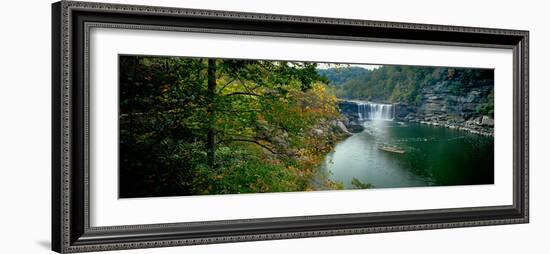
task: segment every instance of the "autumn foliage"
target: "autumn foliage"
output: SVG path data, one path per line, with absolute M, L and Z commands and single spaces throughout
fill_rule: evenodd
M 318 170 L 326 154 L 332 150 L 336 141 L 342 138 L 343 134 L 334 124 L 340 117 L 333 91 L 325 85 L 326 80 L 319 76 L 314 63 L 244 60 L 167 57 L 120 56 L 119 94 L 120 152 L 120 197 L 129 197 L 272 192 L 301 191 L 325 188 L 337 189 L 341 186 L 317 175 Z

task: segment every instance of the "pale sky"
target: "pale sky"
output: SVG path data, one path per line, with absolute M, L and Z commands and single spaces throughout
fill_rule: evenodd
M 321 69 L 336 68 L 341 67 L 339 68 L 352 67 L 358 67 L 371 70 L 374 69 L 378 68 L 382 65 L 378 65 L 360 64 L 344 64 L 326 63 L 318 63 L 317 68 Z

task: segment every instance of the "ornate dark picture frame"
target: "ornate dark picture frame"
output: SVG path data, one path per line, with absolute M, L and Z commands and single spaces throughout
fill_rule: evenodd
M 528 31 L 355 20 L 202 10 L 80 2 L 62 1 L 53 4 L 52 11 L 52 250 L 64 253 L 187 245 L 243 241 L 250 241 L 400 231 L 522 223 L 527 223 L 529 219 L 529 196 L 528 75 L 529 70 Z M 432 45 L 451 45 L 475 47 L 513 49 L 513 96 L 513 146 L 513 205 L 507 206 L 472 207 L 445 209 L 310 216 L 202 222 L 102 227 L 91 227 L 89 223 L 88 118 L 88 44 L 87 35 L 91 27 L 113 27 L 133 29 L 185 31 L 290 37 L 369 41 Z

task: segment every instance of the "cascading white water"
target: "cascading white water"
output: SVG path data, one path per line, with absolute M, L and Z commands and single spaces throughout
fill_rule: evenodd
M 357 106 L 358 110 L 359 120 L 393 120 L 394 116 L 394 110 L 392 104 L 384 104 L 368 102 L 357 102 Z

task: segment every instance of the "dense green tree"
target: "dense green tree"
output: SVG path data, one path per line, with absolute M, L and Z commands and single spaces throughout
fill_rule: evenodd
M 334 86 L 338 86 L 350 80 L 356 79 L 361 76 L 368 75 L 369 70 L 361 67 L 352 67 L 345 65 L 341 65 L 333 64 L 328 66 L 330 68 L 318 69 L 318 72 L 321 76 L 326 77 L 329 82 L 329 84 Z

